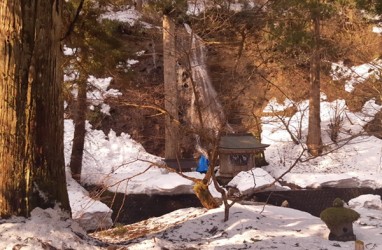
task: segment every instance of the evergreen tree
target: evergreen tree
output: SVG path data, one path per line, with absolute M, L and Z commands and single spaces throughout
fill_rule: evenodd
M 377 14 L 382 14 L 382 1 L 380 0 L 354 0 L 358 8 L 364 9 Z
M 314 156 L 319 156 L 322 152 L 320 106 L 321 62 L 324 50 L 330 49 L 331 44 L 326 40 L 322 38 L 321 31 L 321 26 L 328 24 L 324 22 L 334 16 L 339 5 L 346 4 L 344 1 L 304 0 L 294 0 L 290 1 L 283 0 L 271 1 L 270 8 L 270 17 L 268 25 L 270 32 L 270 36 L 273 41 L 277 41 L 275 46 L 276 50 L 290 54 L 300 63 L 308 65 L 310 69 L 309 80 L 310 84 L 309 105 L 309 122 L 308 133 L 306 142 L 309 152 Z
M 87 114 L 87 102 L 88 78 L 90 74 L 98 77 L 102 77 L 110 70 L 115 68 L 118 62 L 124 60 L 122 56 L 123 52 L 122 44 L 118 38 L 118 31 L 124 24 L 115 21 L 105 20 L 98 21 L 102 9 L 97 5 L 103 3 L 76 1 L 72 1 L 68 3 L 66 15 L 70 21 L 76 21 L 67 26 L 71 27 L 71 33 L 66 37 L 65 42 L 66 46 L 73 48 L 75 52 L 68 57 L 67 71 L 72 70 L 77 76 L 76 80 L 67 84 L 75 83 L 77 88 L 77 97 L 74 105 L 73 119 L 75 128 L 74 133 L 70 165 L 69 165 L 74 179 L 80 182 L 81 178 L 82 163 L 84 146 L 86 132 L 85 125 Z M 80 15 L 76 15 L 80 10 Z

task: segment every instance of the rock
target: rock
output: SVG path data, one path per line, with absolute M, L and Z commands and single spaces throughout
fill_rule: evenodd
M 382 204 L 381 197 L 380 195 L 366 194 L 367 195 L 362 195 L 349 201 L 349 206 L 354 209 L 357 208 L 366 208 L 371 209 L 382 210 Z
M 75 218 L 73 218 L 84 230 L 89 231 L 93 231 L 102 229 L 106 229 L 110 228 L 113 224 L 111 217 L 112 212 L 86 212 Z
M 87 231 L 92 231 L 100 229 L 105 229 L 110 228 L 113 224 L 111 217 L 112 211 L 108 206 L 101 202 L 90 197 L 89 192 L 84 189 L 81 185 L 71 178 L 71 175 L 67 173 L 67 185 L 69 197 L 70 204 L 72 212 L 72 219 L 79 223 L 82 228 Z

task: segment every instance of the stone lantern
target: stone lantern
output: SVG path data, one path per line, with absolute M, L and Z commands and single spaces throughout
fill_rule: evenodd
M 356 237 L 353 232 L 353 222 L 357 220 L 360 216 L 360 214 L 353 210 L 349 208 L 344 208 L 344 201 L 338 198 L 336 198 L 333 203 L 333 207 L 330 207 L 321 212 L 320 217 L 322 221 L 324 221 L 328 228 L 330 229 L 329 240 L 340 241 L 355 241 Z

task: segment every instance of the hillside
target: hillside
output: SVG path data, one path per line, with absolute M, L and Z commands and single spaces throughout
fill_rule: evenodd
M 298 102 L 309 98 L 309 51 L 299 52 L 299 48 L 291 47 L 286 50 L 279 47 L 280 40 L 271 40 L 267 35 L 267 20 L 263 8 L 254 7 L 249 10 L 224 12 L 218 9 L 211 9 L 203 18 L 191 15 L 188 20 L 196 33 L 203 38 L 207 47 L 207 62 L 205 66 L 210 75 L 212 83 L 217 91 L 219 100 L 222 104 L 228 121 L 236 132 L 251 132 L 258 136 L 261 132 L 260 119 L 263 115 L 262 110 L 275 97 L 280 103 L 287 99 Z M 125 60 L 122 67 L 112 68 L 108 71 L 113 78 L 110 88 L 116 88 L 123 94 L 117 98 L 109 98 L 105 101 L 111 106 L 110 115 L 105 115 L 96 110 L 88 111 L 88 119 L 95 129 L 101 129 L 107 132 L 111 129 L 117 133 L 126 132 L 143 145 L 148 152 L 160 156 L 164 156 L 164 116 L 162 111 L 164 100 L 163 75 L 163 53 L 161 23 L 161 17 L 146 10 L 139 12 L 128 6 L 114 7 L 114 13 L 131 12 L 131 19 L 118 24 L 113 32 L 115 37 L 123 44 L 122 56 Z M 328 100 L 343 99 L 352 111 L 359 111 L 365 102 L 372 98 L 381 103 L 381 85 L 378 81 L 379 67 L 375 69 L 375 77 L 366 78 L 358 77 L 363 84 L 355 85 L 351 92 L 345 91 L 347 76 L 333 81 L 334 63 L 342 64 L 352 72 L 352 67 L 378 59 L 381 43 L 379 34 L 371 31 L 375 24 L 358 15 L 354 19 L 346 22 L 336 19 L 325 20 L 322 25 L 322 38 L 326 45 L 323 48 L 321 68 L 321 91 L 328 96 Z M 179 22 L 177 27 L 179 64 L 187 60 L 188 51 L 183 24 Z M 373 121 L 365 127 L 372 134 L 381 137 L 381 116 L 379 112 Z M 194 149 L 193 141 L 186 140 L 182 145 L 182 157 L 192 157 Z M 186 69 L 179 84 L 179 91 L 190 91 L 190 86 L 183 83 L 189 76 Z M 290 115 L 297 111 L 292 108 L 280 115 Z M 117 19 L 116 15 L 109 15 L 107 11 L 104 16 L 110 19 Z M 190 105 L 187 100 L 179 105 Z

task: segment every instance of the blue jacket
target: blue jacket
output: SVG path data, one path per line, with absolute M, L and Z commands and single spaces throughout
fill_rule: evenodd
M 206 173 L 208 169 L 209 161 L 204 155 L 202 155 L 199 160 L 197 169 L 195 170 L 201 173 Z

